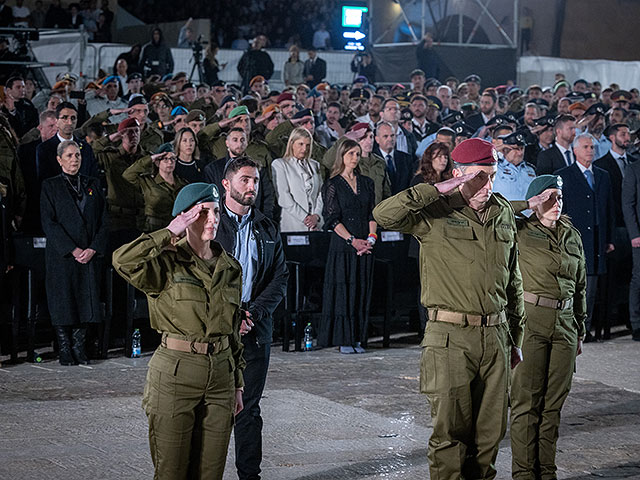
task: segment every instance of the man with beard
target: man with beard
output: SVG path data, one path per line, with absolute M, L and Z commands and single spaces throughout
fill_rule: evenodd
M 535 120 L 541 116 L 540 108 L 537 104 L 533 103 L 527 103 L 524 109 L 523 120 L 522 120 L 525 126 L 531 129 L 535 126 Z
M 412 132 L 418 143 L 422 142 L 431 132 L 431 123 L 426 119 L 428 100 L 421 94 L 415 94 L 411 96 L 410 103 L 410 108 L 413 115 L 412 121 L 413 127 Z
M 363 118 L 368 112 L 368 104 L 371 96 L 369 92 L 366 90 L 358 88 L 354 88 L 349 94 L 349 107 L 345 115 L 346 123 L 352 123 L 359 120 L 356 119 Z
M 369 123 L 372 129 L 374 129 L 376 124 L 380 121 L 381 115 L 382 105 L 385 99 L 382 95 L 375 94 L 369 99 L 368 110 L 367 114 L 356 119 L 357 123 Z
M 625 320 L 628 311 L 627 304 L 629 296 L 628 291 L 631 278 L 632 254 L 630 239 L 623 216 L 622 195 L 622 184 L 630 165 L 638 160 L 626 152 L 630 144 L 629 127 L 625 124 L 616 124 L 608 127 L 607 134 L 611 143 L 611 148 L 608 153 L 594 162 L 595 166 L 603 169 L 609 173 L 611 185 L 615 215 L 615 230 L 613 242 L 616 246 L 616 250 L 607 256 L 608 286 L 607 313 Z M 609 338 L 609 332 L 605 330 L 604 335 L 605 339 Z
M 487 124 L 496 114 L 496 105 L 497 99 L 496 94 L 490 91 L 486 91 L 479 97 L 479 104 L 480 112 L 469 116 L 465 121 L 471 127 L 478 129 Z
M 204 170 L 205 181 L 208 183 L 215 183 L 222 193 L 226 191 L 223 182 L 225 167 L 235 159 L 242 157 L 247 158 L 246 153 L 248 149 L 248 137 L 246 131 L 239 126 L 234 126 L 226 136 L 225 140 L 226 150 L 226 155 L 221 157 L 207 165 Z M 257 191 L 254 201 L 260 211 L 270 218 L 273 218 L 275 201 L 273 186 L 265 167 L 260 165 L 252 160 L 259 168 L 261 176 L 260 187 Z
M 546 150 L 540 152 L 537 159 L 536 168 L 538 175 L 548 174 L 552 174 L 557 170 L 566 166 L 572 165 L 575 161 L 575 157 L 571 149 L 571 145 L 576 135 L 575 118 L 570 115 L 559 115 L 555 121 L 554 130 L 556 139 L 554 145 Z
M 244 372 L 245 384 L 243 395 L 244 410 L 236 416 L 234 429 L 236 466 L 240 480 L 260 478 L 262 454 L 262 420 L 260 408 L 260 401 L 265 385 L 269 362 L 273 328 L 273 313 L 286 294 L 288 274 L 281 237 L 275 224 L 254 206 L 262 185 L 262 178 L 259 173 L 258 165 L 249 158 L 241 156 L 231 159 L 226 166 L 222 183 L 225 193 L 219 228 L 216 239 L 228 253 L 233 255 L 242 266 L 242 307 L 253 327 L 242 339 L 246 364 Z M 245 134 L 240 130 L 229 133 Z

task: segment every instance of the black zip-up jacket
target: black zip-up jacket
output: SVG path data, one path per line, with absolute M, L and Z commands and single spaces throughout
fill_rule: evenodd
M 252 229 L 257 241 L 258 256 L 257 267 L 254 273 L 251 298 L 248 309 L 252 316 L 254 327 L 247 335 L 254 338 L 260 344 L 271 343 L 273 334 L 273 313 L 283 299 L 286 293 L 289 274 L 285 258 L 281 236 L 275 224 L 256 208 L 251 208 Z M 217 233 L 216 239 L 230 255 L 234 254 L 237 235 L 237 224 L 235 220 L 229 217 L 223 205 L 221 211 L 221 218 Z

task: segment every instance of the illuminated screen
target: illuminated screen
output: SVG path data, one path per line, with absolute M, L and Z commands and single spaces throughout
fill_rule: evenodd
M 342 6 L 342 26 L 345 27 L 358 28 L 362 26 L 362 14 L 368 12 L 368 8 L 359 6 Z

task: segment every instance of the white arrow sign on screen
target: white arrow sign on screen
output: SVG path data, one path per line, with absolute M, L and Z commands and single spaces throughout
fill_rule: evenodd
M 353 39 L 357 41 L 363 39 L 366 35 L 359 31 L 354 31 L 356 32 L 344 32 L 343 35 L 344 38 L 348 38 Z

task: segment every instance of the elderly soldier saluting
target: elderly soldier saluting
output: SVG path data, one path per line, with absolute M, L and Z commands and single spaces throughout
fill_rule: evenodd
M 522 281 L 517 261 L 516 228 L 514 213 L 509 203 L 501 195 L 492 193 L 498 154 L 489 142 L 475 138 L 464 141 L 452 151 L 454 178 L 434 185 L 419 184 L 381 202 L 373 211 L 375 219 L 385 228 L 413 234 L 421 244 L 421 263 L 422 303 L 428 310 L 430 319 L 425 332 L 421 365 L 421 392 L 428 394 L 433 420 L 433 430 L 428 449 L 431 478 L 445 479 L 476 478 L 493 479 L 496 474 L 494 463 L 506 429 L 509 362 L 513 368 L 520 362 L 524 311 Z

